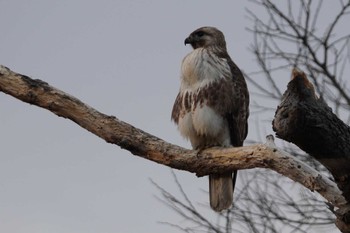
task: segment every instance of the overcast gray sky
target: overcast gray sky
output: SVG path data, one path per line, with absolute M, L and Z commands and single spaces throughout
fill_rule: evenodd
M 256 69 L 253 56 L 247 49 L 253 38 L 245 29 L 251 22 L 246 18 L 245 7 L 253 6 L 247 0 L 231 1 L 171 1 L 151 0 L 147 1 L 69 0 L 54 1 L 40 0 L 23 1 L 15 0 L 0 0 L 0 23 L 1 27 L 0 44 L 0 63 L 15 71 L 46 82 L 76 97 L 100 111 L 118 118 L 174 144 L 190 147 L 189 143 L 181 138 L 175 126 L 170 120 L 170 112 L 179 87 L 179 73 L 181 60 L 192 49 L 183 43 L 188 34 L 200 26 L 216 26 L 225 33 L 230 55 L 240 68 L 248 73 Z M 110 145 L 68 120 L 60 118 L 46 110 L 26 104 L 0 92 L 0 232 L 15 233 L 84 233 L 101 232 L 105 233 L 126 232 L 178 232 L 174 229 L 156 222 L 163 221 L 179 224 L 184 223 L 180 218 L 155 199 L 156 190 L 148 179 L 152 179 L 168 190 L 177 193 L 169 168 L 134 156 L 114 145 Z M 200 190 L 208 190 L 208 178 L 198 178 L 187 172 L 175 171 L 192 201 L 196 203 L 208 203 L 208 196 Z M 257 120 L 264 120 L 252 115 L 248 139 L 260 139 L 255 128 Z M 261 124 L 260 132 L 264 135 L 272 132 L 270 124 Z M 214 215 L 208 210 L 209 217 Z M 283 81 L 287 84 L 288 76 Z

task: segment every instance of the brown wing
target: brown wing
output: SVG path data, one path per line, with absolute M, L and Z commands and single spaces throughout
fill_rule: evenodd
M 202 89 L 198 94 L 198 99 L 205 99 L 208 105 L 217 111 L 221 115 L 227 119 L 229 126 L 230 130 L 231 144 L 234 146 L 242 146 L 243 142 L 247 135 L 248 124 L 247 121 L 249 114 L 249 95 L 247 87 L 243 75 L 237 66 L 233 62 L 228 56 L 227 60 L 229 64 L 231 71 L 231 76 L 212 83 Z
M 247 122 L 249 115 L 249 95 L 246 83 L 243 75 L 239 68 L 235 64 L 229 57 L 228 62 L 230 67 L 232 75 L 231 80 L 232 84 L 231 108 L 229 106 L 228 109 L 232 110 L 226 113 L 226 118 L 229 124 L 230 131 L 231 143 L 234 146 L 242 146 L 248 132 L 248 122 Z

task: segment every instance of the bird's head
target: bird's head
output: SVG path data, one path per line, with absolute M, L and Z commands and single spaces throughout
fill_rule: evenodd
M 206 47 L 215 46 L 226 50 L 226 44 L 224 36 L 222 32 L 216 28 L 214 27 L 202 27 L 192 32 L 184 41 L 185 45 L 190 43 L 194 50 L 195 49 L 203 47 Z

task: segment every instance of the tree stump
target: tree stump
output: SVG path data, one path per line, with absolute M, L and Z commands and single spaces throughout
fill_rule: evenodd
M 272 124 L 277 136 L 282 139 L 295 144 L 317 160 L 327 168 L 333 176 L 339 188 L 343 194 L 348 203 L 350 199 L 350 127 L 343 122 L 333 113 L 331 108 L 320 98 L 317 97 L 313 86 L 306 76 L 304 72 L 294 69 L 292 73 L 292 79 L 289 83 L 286 91 L 283 95 L 281 102 L 276 111 Z M 350 221 L 349 209 L 342 209 L 338 213 L 341 220 L 348 228 Z M 349 232 L 349 228 L 342 232 Z

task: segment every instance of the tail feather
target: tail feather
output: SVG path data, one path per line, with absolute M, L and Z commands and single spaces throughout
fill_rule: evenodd
M 232 181 L 232 187 L 233 185 L 232 195 L 234 192 L 235 186 L 238 173 L 236 172 L 238 172 L 236 169 L 234 172 L 233 170 Z
M 215 174 L 209 175 L 209 186 L 210 204 L 211 208 L 216 211 L 219 212 L 225 209 L 227 209 L 231 207 L 233 200 L 233 192 L 237 174 L 237 171 L 234 171 L 233 176 L 232 178 L 232 173 L 229 173 L 217 175 Z

